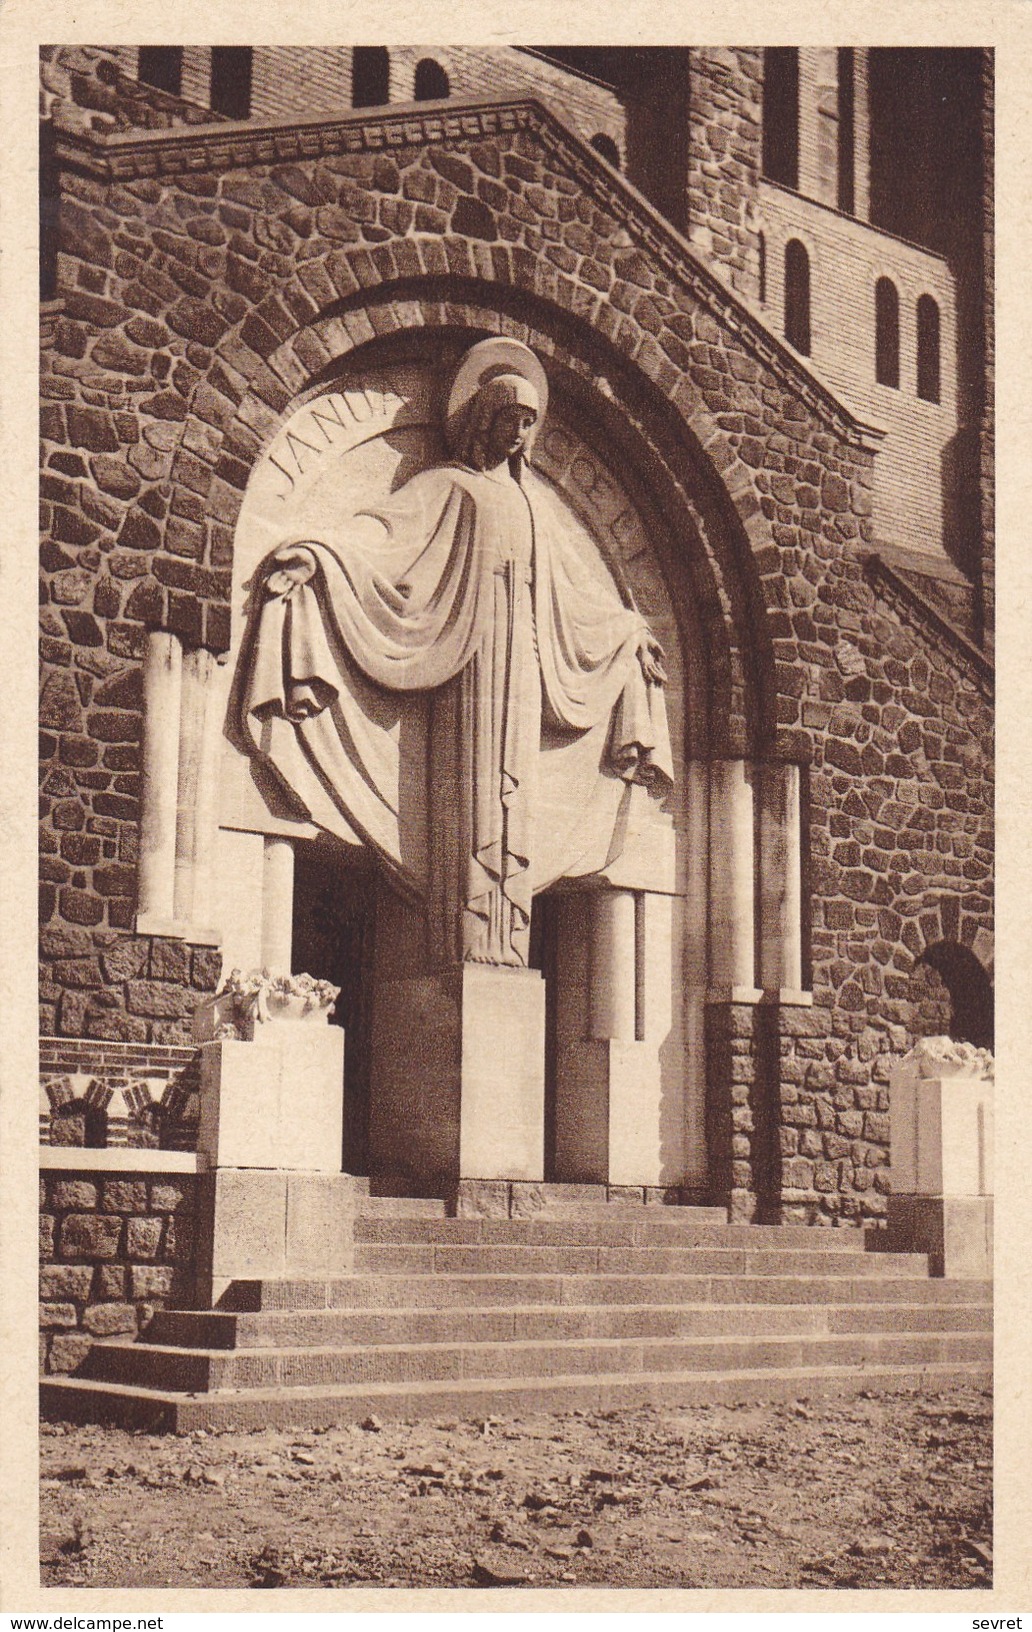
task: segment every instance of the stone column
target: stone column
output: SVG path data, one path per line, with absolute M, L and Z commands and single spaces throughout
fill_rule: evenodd
M 743 760 L 726 760 L 711 764 L 709 821 L 710 843 L 710 989 L 706 1015 L 707 1125 L 713 1192 L 727 1203 L 733 1221 L 748 1221 L 756 1216 L 761 1182 L 755 1157 L 756 1108 L 757 1018 L 763 993 L 756 985 L 756 787 L 761 768 Z
M 221 742 L 223 677 L 227 672 L 209 651 L 200 648 L 185 654 L 182 664 L 182 690 L 178 769 L 178 804 L 174 882 L 174 909 L 176 921 L 189 926 L 212 921 L 212 866 L 217 831 L 219 750 Z
M 725 760 L 712 763 L 710 782 L 710 915 L 711 987 L 723 991 L 730 987 L 745 993 L 755 993 L 755 854 L 754 767 L 745 760 Z
M 760 824 L 760 986 L 767 992 L 798 992 L 802 985 L 801 815 L 799 766 L 772 762 L 763 767 L 761 781 Z
M 684 900 L 681 975 L 684 993 L 685 1103 L 685 1189 L 703 1196 L 708 1183 L 708 1160 L 706 1126 L 706 1097 L 707 1087 L 705 1021 L 708 980 L 708 914 L 707 883 L 709 875 L 708 786 L 708 766 L 695 760 L 686 766 L 687 853 L 690 858 L 687 895 Z
M 292 972 L 293 923 L 294 850 L 292 840 L 267 835 L 264 842 L 262 885 L 262 915 L 261 958 L 262 966 L 274 974 L 288 974 Z
M 179 637 L 163 631 L 150 631 L 143 673 L 144 701 L 140 841 L 137 918 L 149 917 L 169 922 L 173 919 L 179 764 L 179 752 L 183 655 Z
M 555 1176 L 559 1182 L 657 1188 L 683 1181 L 686 1133 L 683 1103 L 684 1051 L 680 1006 L 681 973 L 673 959 L 683 915 L 681 897 L 652 891 L 611 889 L 559 898 L 556 1016 Z
M 632 1041 L 640 1035 L 638 992 L 639 981 L 636 918 L 640 912 L 639 899 L 634 892 L 626 890 L 604 890 L 593 895 L 591 960 L 590 1030 L 593 1038 Z

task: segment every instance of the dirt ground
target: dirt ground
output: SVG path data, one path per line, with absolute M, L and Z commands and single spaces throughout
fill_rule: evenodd
M 198 1432 L 178 1437 L 50 1423 L 42 1429 L 42 1583 L 93 1587 L 470 1586 L 753 1587 L 985 1587 L 991 1585 L 991 1395 L 976 1388 L 928 1395 L 867 1393 L 854 1400 L 528 1416 L 516 1421 L 378 1423 L 322 1431 Z

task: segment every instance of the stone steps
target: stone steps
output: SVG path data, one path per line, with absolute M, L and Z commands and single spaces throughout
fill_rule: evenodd
M 381 1221 L 414 1219 L 425 1220 L 444 1220 L 446 1216 L 446 1206 L 443 1199 L 378 1196 L 364 1194 L 361 1201 L 362 1211 L 367 1222 L 376 1223 Z
M 660 1275 L 684 1273 L 721 1275 L 840 1274 L 856 1277 L 925 1277 L 929 1271 L 926 1259 L 916 1254 L 827 1251 L 810 1252 L 798 1247 L 783 1250 L 767 1246 L 750 1249 L 743 1243 L 740 1248 L 699 1246 L 667 1247 L 507 1245 L 480 1242 L 472 1245 L 439 1245 L 430 1242 L 402 1245 L 356 1244 L 354 1261 L 356 1271 L 377 1271 L 394 1275 L 532 1274 L 537 1275 Z
M 704 1220 L 697 1209 L 669 1209 L 677 1218 L 645 1217 L 647 1208 L 611 1207 L 604 1218 L 448 1218 L 437 1212 L 379 1210 L 361 1198 L 352 1272 L 233 1282 L 214 1310 L 163 1310 L 135 1343 L 116 1338 L 94 1344 L 76 1377 L 44 1380 L 43 1409 L 51 1414 L 170 1426 L 349 1420 L 386 1409 L 395 1416 L 572 1408 L 604 1399 L 609 1404 L 776 1397 L 793 1386 L 853 1392 L 877 1374 L 898 1386 L 930 1376 L 989 1377 L 992 1359 L 990 1287 L 983 1282 L 930 1279 L 925 1257 L 869 1250 L 860 1232 L 737 1225 Z
M 336 1309 L 247 1314 L 163 1310 L 154 1315 L 142 1342 L 214 1350 L 402 1343 L 506 1342 L 518 1339 L 575 1339 L 697 1336 L 860 1333 L 885 1331 L 887 1316 L 885 1305 L 744 1305 L 643 1303 L 622 1305 L 429 1309 L 416 1307 L 362 1311 Z M 991 1332 L 993 1311 L 984 1304 L 917 1304 L 891 1304 L 892 1328 L 899 1332 Z
M 488 1381 L 501 1377 L 541 1378 L 563 1376 L 758 1369 L 765 1367 L 908 1365 L 992 1362 L 991 1335 L 946 1333 L 892 1334 L 745 1336 L 539 1341 L 520 1339 L 498 1343 L 378 1344 L 362 1346 L 227 1350 L 188 1349 L 108 1340 L 95 1345 L 81 1374 L 85 1378 L 181 1392 L 212 1392 L 241 1389 L 443 1381 Z
M 427 1418 L 510 1416 L 539 1412 L 627 1410 L 643 1406 L 681 1408 L 703 1403 L 740 1403 L 853 1396 L 859 1391 L 922 1389 L 934 1392 L 960 1385 L 987 1386 L 992 1370 L 983 1360 L 963 1363 L 853 1366 L 784 1366 L 736 1371 L 561 1377 L 543 1379 L 499 1378 L 490 1382 L 423 1382 L 415 1389 L 410 1383 L 250 1390 L 186 1397 L 169 1391 L 67 1378 L 45 1378 L 41 1386 L 41 1406 L 45 1416 L 65 1420 L 100 1422 L 154 1432 L 285 1427 L 314 1428 L 364 1420 L 372 1414 L 384 1420 L 412 1421 Z
M 355 1243 L 391 1246 L 418 1245 L 633 1246 L 737 1248 L 767 1246 L 778 1250 L 801 1249 L 808 1251 L 859 1253 L 876 1250 L 877 1240 L 852 1229 L 817 1229 L 804 1225 L 733 1225 L 708 1223 L 694 1216 L 700 1209 L 647 1209 L 610 1206 L 605 1216 L 597 1220 L 549 1216 L 527 1219 L 369 1216 L 365 1200 L 355 1223 Z
M 458 1274 L 419 1275 L 358 1274 L 345 1277 L 295 1277 L 272 1281 L 238 1281 L 220 1298 L 220 1310 L 247 1313 L 305 1309 L 452 1308 L 516 1305 L 640 1304 L 643 1297 L 642 1275 Z M 918 1276 L 883 1277 L 668 1274 L 661 1280 L 662 1302 L 767 1304 L 815 1303 L 988 1302 L 987 1283 L 922 1279 Z

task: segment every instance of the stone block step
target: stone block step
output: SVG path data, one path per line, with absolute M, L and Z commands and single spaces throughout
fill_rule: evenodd
M 464 1309 L 516 1305 L 573 1305 L 640 1304 L 644 1299 L 641 1275 L 521 1275 L 471 1274 L 399 1275 L 359 1273 L 344 1277 L 306 1277 L 234 1282 L 220 1298 L 219 1311 L 238 1313 L 315 1309 L 434 1308 Z M 657 1290 L 663 1303 L 830 1304 L 865 1303 L 990 1304 L 991 1282 L 892 1276 L 804 1275 L 665 1275 Z
M 545 1274 L 634 1274 L 640 1276 L 663 1276 L 674 1273 L 744 1275 L 810 1274 L 885 1277 L 928 1277 L 927 1257 L 918 1254 L 808 1251 L 802 1248 L 759 1247 L 631 1246 L 553 1246 L 532 1244 L 498 1245 L 483 1242 L 470 1245 L 436 1245 L 428 1242 L 403 1245 L 355 1244 L 354 1269 L 381 1271 L 388 1274 Z
M 185 1349 L 112 1340 L 95 1344 L 78 1374 L 85 1378 L 187 1392 L 361 1384 L 434 1382 L 501 1378 L 677 1372 L 833 1365 L 992 1363 L 992 1339 L 984 1333 L 879 1333 L 742 1336 L 537 1341 L 524 1338 L 502 1342 L 435 1344 L 402 1343 L 350 1347 L 215 1350 Z
M 284 1311 L 259 1314 L 158 1311 L 139 1341 L 173 1347 L 219 1350 L 411 1343 L 508 1342 L 520 1339 L 670 1338 L 684 1336 L 827 1334 L 854 1332 L 987 1332 L 992 1330 L 992 1309 L 981 1305 L 871 1304 L 859 1307 L 817 1304 L 783 1305 L 642 1304 L 589 1306 L 519 1306 L 473 1309 L 418 1309 Z
M 308 1387 L 289 1390 L 259 1389 L 186 1397 L 170 1391 L 51 1376 L 41 1382 L 41 1411 L 47 1419 L 106 1423 L 153 1432 L 276 1427 L 316 1428 L 378 1416 L 382 1421 L 513 1416 L 539 1412 L 626 1410 L 644 1406 L 680 1408 L 703 1403 L 746 1403 L 781 1400 L 854 1397 L 861 1390 L 923 1389 L 932 1392 L 958 1385 L 985 1387 L 991 1382 L 991 1366 L 983 1361 L 855 1366 L 783 1366 L 732 1371 L 535 1378 L 506 1378 L 482 1381 Z
M 383 1217 L 370 1215 L 364 1204 L 355 1221 L 355 1241 L 366 1245 L 413 1245 L 612 1246 L 636 1247 L 653 1246 L 725 1248 L 748 1250 L 763 1248 L 861 1253 L 877 1249 L 865 1242 L 865 1233 L 858 1229 L 820 1229 L 802 1225 L 706 1224 L 693 1216 L 698 1209 L 656 1209 L 611 1207 L 607 1216 L 598 1220 L 565 1219 L 549 1215 L 534 1219 Z
M 391 1221 L 420 1220 L 444 1220 L 446 1216 L 446 1205 L 443 1199 L 382 1196 L 366 1194 L 359 1196 L 357 1204 L 361 1217 L 366 1221 L 387 1224 Z
M 525 1224 L 537 1221 L 606 1221 L 630 1219 L 679 1219 L 686 1216 L 694 1225 L 725 1226 L 728 1221 L 727 1209 L 722 1207 L 691 1206 L 655 1201 L 644 1203 L 639 1199 L 612 1197 L 607 1200 L 563 1199 L 549 1200 L 543 1207 L 514 1210 L 510 1217 L 494 1213 L 482 1213 L 460 1206 L 458 1216 L 464 1220 L 502 1222 Z

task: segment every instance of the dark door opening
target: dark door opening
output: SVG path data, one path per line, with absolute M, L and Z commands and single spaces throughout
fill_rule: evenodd
M 377 872 L 368 853 L 348 851 L 318 840 L 296 844 L 293 925 L 293 972 L 303 972 L 341 987 L 330 1022 L 345 1029 L 343 1170 L 354 1175 L 369 1175 L 370 1048 Z
M 558 918 L 555 899 L 547 894 L 535 896 L 532 908 L 529 959 L 530 967 L 541 971 L 545 984 L 545 1017 L 544 1182 L 556 1182 L 557 1033 L 558 947 Z

